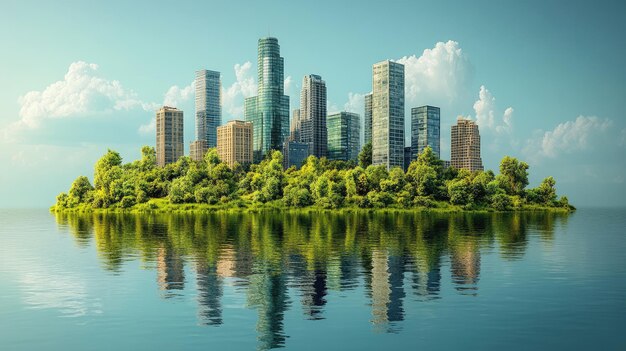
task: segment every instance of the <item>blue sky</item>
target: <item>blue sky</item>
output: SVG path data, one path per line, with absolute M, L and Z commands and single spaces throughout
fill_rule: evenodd
M 81 174 L 92 176 L 94 162 L 109 148 L 120 151 L 127 162 L 138 157 L 140 145 L 154 145 L 152 120 L 156 106 L 172 103 L 185 111 L 186 145 L 193 139 L 193 94 L 190 86 L 196 69 L 206 68 L 222 72 L 224 119 L 242 118 L 243 97 L 256 94 L 256 47 L 258 38 L 269 34 L 278 38 L 285 61 L 286 93 L 291 96 L 291 109 L 298 107 L 302 76 L 317 73 L 327 81 L 329 112 L 346 109 L 363 114 L 362 95 L 371 90 L 371 65 L 390 58 L 405 63 L 407 112 L 414 106 L 433 104 L 442 107 L 442 158 L 449 158 L 449 128 L 459 114 L 479 121 L 485 167 L 496 170 L 501 156 L 510 155 L 529 161 L 532 187 L 549 174 L 556 178 L 558 190 L 579 206 L 626 206 L 626 122 L 624 117 L 626 26 L 622 18 L 626 8 L 622 2 L 531 1 L 517 2 L 476 1 L 443 3 L 407 1 L 386 2 L 376 7 L 364 3 L 331 1 L 167 2 L 117 1 L 99 2 L 62 1 L 55 3 L 4 0 L 0 14 L 0 38 L 3 48 L 0 58 L 0 163 L 0 207 L 46 207 Z

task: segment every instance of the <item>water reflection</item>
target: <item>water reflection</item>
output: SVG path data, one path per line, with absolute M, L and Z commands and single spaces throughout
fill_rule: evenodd
M 380 332 L 399 332 L 405 317 L 405 298 L 421 301 L 434 301 L 441 298 L 442 276 L 450 274 L 454 292 L 471 297 L 480 293 L 481 253 L 495 249 L 504 260 L 516 260 L 524 256 L 531 235 L 537 235 L 542 243 L 551 244 L 555 226 L 565 224 L 568 215 L 551 213 L 470 214 L 376 213 L 341 214 L 325 213 L 291 214 L 271 213 L 249 214 L 152 214 L 148 215 L 94 214 L 56 214 L 57 223 L 71 232 L 80 248 L 94 242 L 105 270 L 122 275 L 125 261 L 138 259 L 156 269 L 156 287 L 165 299 L 178 296 L 195 296 L 197 300 L 197 313 L 200 324 L 218 326 L 224 323 L 223 308 L 224 286 L 233 286 L 236 293 L 246 294 L 246 306 L 257 311 L 258 315 L 256 326 L 260 350 L 278 347 L 285 345 L 284 315 L 293 305 L 302 311 L 302 318 L 317 320 L 325 319 L 325 309 L 334 292 L 362 289 L 368 298 L 373 330 Z

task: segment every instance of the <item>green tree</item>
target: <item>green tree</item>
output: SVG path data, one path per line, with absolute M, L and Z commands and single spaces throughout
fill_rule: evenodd
M 92 197 L 91 193 L 94 189 L 91 184 L 89 180 L 86 176 L 79 176 L 72 184 L 69 192 L 69 196 L 77 199 L 78 203 L 82 203 L 91 201 L 91 197 Z
M 529 167 L 527 163 L 518 161 L 517 159 L 506 155 L 501 161 L 500 166 L 499 182 L 508 195 L 523 195 L 524 189 L 528 184 L 528 169 Z
M 364 169 L 367 169 L 372 163 L 372 143 L 368 141 L 362 148 L 358 156 L 359 166 Z

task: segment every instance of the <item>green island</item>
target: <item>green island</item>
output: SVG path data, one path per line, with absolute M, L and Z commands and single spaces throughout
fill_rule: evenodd
M 80 176 L 72 184 L 68 193 L 60 193 L 50 211 L 57 212 L 190 212 L 287 210 L 322 210 L 345 211 L 367 210 L 455 212 L 466 211 L 560 211 L 567 212 L 575 210 L 564 195 L 558 199 L 553 176 L 545 178 L 538 187 L 526 189 L 528 183 L 528 164 L 508 156 L 502 158 L 498 176 L 492 170 L 471 172 L 463 169 L 444 168 L 442 163 L 428 146 L 411 164 L 405 173 L 400 167 L 388 170 L 383 166 L 371 165 L 371 144 L 366 144 L 359 155 L 358 164 L 353 161 L 330 161 L 325 158 L 308 157 L 299 169 L 292 167 L 286 170 L 282 168 L 283 154 L 272 150 L 259 164 L 245 165 L 235 164 L 232 168 L 220 160 L 215 149 L 210 149 L 201 161 L 194 161 L 188 157 L 181 157 L 177 162 L 157 167 L 155 148 L 146 146 L 141 149 L 142 159 L 123 164 L 120 153 L 110 150 L 96 162 L 93 186 L 86 176 Z

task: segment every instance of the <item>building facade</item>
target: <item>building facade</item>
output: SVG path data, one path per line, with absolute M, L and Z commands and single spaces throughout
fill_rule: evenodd
M 268 151 L 273 149 L 280 150 L 289 133 L 289 97 L 284 94 L 284 59 L 280 55 L 280 47 L 276 38 L 269 37 L 259 39 L 258 44 L 258 95 L 244 99 L 244 116 L 246 121 L 253 123 L 253 140 L 254 160 L 259 162 Z
M 404 65 L 387 60 L 373 65 L 372 96 L 372 165 L 385 165 L 389 169 L 393 167 L 404 167 L 404 149 L 405 145 L 404 136 Z
M 217 128 L 221 123 L 222 114 L 221 103 L 221 81 L 220 72 L 208 70 L 198 70 L 195 75 L 195 98 L 196 120 L 196 136 L 195 140 L 206 140 L 209 148 L 217 147 Z
M 208 149 L 208 144 L 206 140 L 194 140 L 190 145 L 190 158 L 195 161 L 201 161 L 206 153 Z
M 410 146 L 404 148 L 404 165 L 403 169 L 405 172 L 407 171 L 410 164 L 413 160 L 413 156 L 412 147 Z
M 300 102 L 301 102 L 300 111 L 300 141 L 309 144 L 310 150 L 310 154 L 319 158 L 327 156 L 327 127 L 326 123 L 327 107 L 326 85 L 324 80 L 318 75 L 308 75 L 303 78 Z
M 283 168 L 286 169 L 294 165 L 296 168 L 300 168 L 304 161 L 308 158 L 309 154 L 309 144 L 295 141 L 286 140 L 283 144 Z
M 300 132 L 301 128 L 300 113 L 300 109 L 294 109 L 292 112 L 292 117 L 290 125 L 290 135 L 289 140 L 294 141 L 300 141 Z
M 162 167 L 170 163 L 176 162 L 180 157 L 184 156 L 184 146 L 183 111 L 177 109 L 173 107 L 164 106 L 156 112 L 156 147 L 157 165 Z
M 425 106 L 416 107 L 411 109 L 411 145 L 412 153 L 411 157 L 414 161 L 420 153 L 422 153 L 426 146 L 430 146 L 434 154 L 440 159 L 440 109 L 441 108 L 427 105 Z
M 220 159 L 232 168 L 236 162 L 242 165 L 253 163 L 253 127 L 252 123 L 238 120 L 233 120 L 217 128 L 217 152 Z
M 372 93 L 370 93 L 365 95 L 364 100 L 364 144 L 370 143 L 372 140 Z
M 473 121 L 459 116 L 457 120 L 457 124 L 451 127 L 451 158 L 450 162 L 451 166 L 457 169 L 466 169 L 472 171 L 484 170 L 480 153 L 480 137 L 478 125 Z
M 328 159 L 333 160 L 341 160 L 345 161 L 352 160 L 358 160 L 358 155 L 360 151 L 360 117 L 357 113 L 341 112 L 327 116 L 328 144 Z

